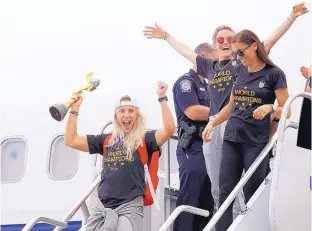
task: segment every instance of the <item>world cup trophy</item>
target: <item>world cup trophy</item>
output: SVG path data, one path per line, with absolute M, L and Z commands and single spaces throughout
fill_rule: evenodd
M 75 102 L 75 100 L 71 98 L 66 101 L 62 103 L 55 104 L 51 106 L 50 105 L 49 111 L 51 115 L 54 119 L 58 121 L 62 121 L 65 117 L 71 104 Z M 81 88 L 76 92 L 75 91 L 76 94 L 81 96 L 83 95 L 83 91 L 89 91 L 89 92 L 93 91 L 99 86 L 100 82 L 100 80 L 93 77 L 93 72 L 90 72 L 86 74 L 87 82 L 87 84 Z

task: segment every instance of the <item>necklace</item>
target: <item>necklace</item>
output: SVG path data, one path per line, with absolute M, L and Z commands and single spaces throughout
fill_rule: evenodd
M 225 65 L 222 67 L 220 67 L 220 62 L 221 62 L 223 61 L 218 61 L 216 65 L 215 72 L 218 72 L 224 70 L 230 63 L 234 66 L 236 66 L 236 62 L 237 64 L 236 60 L 232 60 L 234 59 L 230 60 L 229 61 L 229 62 Z

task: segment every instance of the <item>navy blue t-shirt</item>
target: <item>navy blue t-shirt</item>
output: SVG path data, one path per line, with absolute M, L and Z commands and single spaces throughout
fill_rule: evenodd
M 270 119 L 270 113 L 265 116 L 262 120 L 256 120 L 253 116 L 253 111 L 255 110 L 260 106 L 266 104 L 274 104 L 276 96 L 274 91 L 281 88 L 287 88 L 287 83 L 285 73 L 280 68 L 267 65 L 261 70 L 250 74 L 244 65 L 240 64 L 237 69 L 237 80 L 234 84 L 232 92 L 234 99 L 233 106 L 231 110 L 230 118 L 228 120 L 225 130 L 224 140 L 244 143 L 257 146 L 261 146 L 269 141 Z
M 210 101 L 210 105 L 211 115 L 215 115 L 220 112 L 223 108 L 225 106 L 228 104 L 233 85 L 233 83 L 236 79 L 236 67 L 240 64 L 240 60 L 234 60 L 214 61 L 209 59 L 203 58 L 198 55 L 196 60 L 197 66 L 197 73 L 203 77 L 207 78 L 208 82 L 208 87 L 211 103 Z
M 204 121 L 193 121 L 185 115 L 184 110 L 188 107 L 194 105 L 202 105 L 208 107 L 210 106 L 210 100 L 207 87 L 208 87 L 206 81 L 201 81 L 199 77 L 195 71 L 191 69 L 189 72 L 182 76 L 174 83 L 173 88 L 173 96 L 176 115 L 178 125 L 182 121 L 188 122 L 189 121 L 196 125 L 203 126 L 207 125 L 208 120 Z
M 98 196 L 104 207 L 114 209 L 120 205 L 135 199 L 136 197 L 145 195 L 145 181 L 144 168 L 139 155 L 138 151 L 134 152 L 132 157 L 128 158 L 121 145 L 118 147 L 108 147 L 106 154 L 103 158 L 103 169 L 101 173 L 101 181 L 98 187 Z M 89 154 L 99 154 L 103 155 L 103 143 L 108 134 L 103 134 L 99 135 L 87 135 L 89 150 Z M 156 143 L 155 134 L 156 130 L 151 130 L 146 133 L 145 137 L 148 153 L 150 156 L 154 152 L 160 150 Z

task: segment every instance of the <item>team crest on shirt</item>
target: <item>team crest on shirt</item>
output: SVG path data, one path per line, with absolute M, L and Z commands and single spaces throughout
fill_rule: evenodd
M 182 92 L 190 92 L 191 90 L 191 84 L 190 80 L 184 79 L 186 80 L 182 80 L 180 83 L 180 85 Z
M 265 84 L 264 81 L 261 80 L 259 83 L 259 88 L 263 88 Z

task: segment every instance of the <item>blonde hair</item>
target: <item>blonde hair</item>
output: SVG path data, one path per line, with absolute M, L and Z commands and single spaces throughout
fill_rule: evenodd
M 123 145 L 123 149 L 126 153 L 127 154 L 127 158 L 130 159 L 135 151 L 138 149 L 139 145 L 142 145 L 142 140 L 145 135 L 147 131 L 147 129 L 145 117 L 143 113 L 138 109 L 137 110 L 138 115 L 132 130 L 130 133 L 126 134 L 123 132 L 118 122 L 115 113 L 114 118 L 112 124 L 113 124 L 113 128 L 112 137 L 109 142 L 107 146 L 118 146 L 121 144 Z M 120 102 L 124 101 L 128 101 L 132 99 L 128 96 L 126 97 L 122 97 L 120 101 Z

